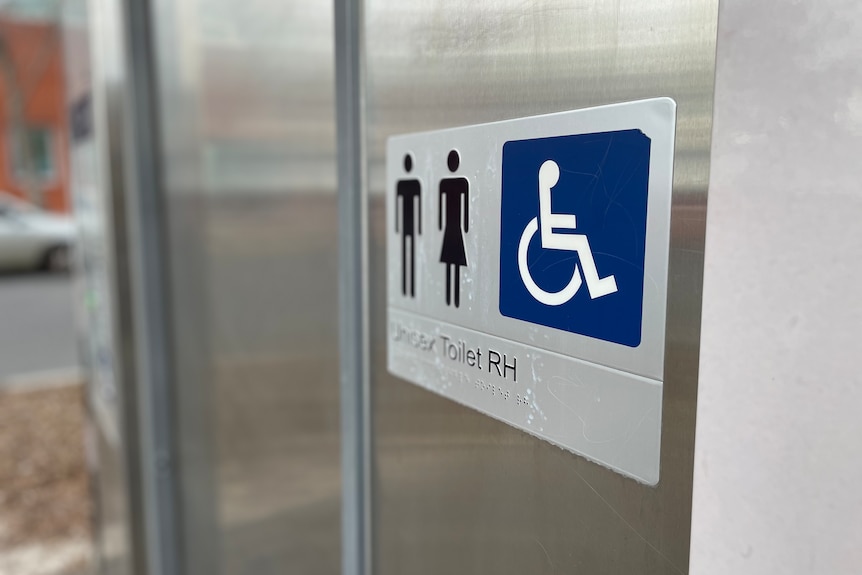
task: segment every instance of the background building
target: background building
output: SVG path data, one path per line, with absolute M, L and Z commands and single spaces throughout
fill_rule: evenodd
M 64 82 L 60 34 L 55 23 L 43 15 L 17 12 L 0 18 L 0 189 L 54 211 L 65 211 L 69 209 L 67 152 L 68 138 L 64 99 Z

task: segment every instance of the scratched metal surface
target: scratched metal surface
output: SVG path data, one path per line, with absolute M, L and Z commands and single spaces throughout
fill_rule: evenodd
M 692 473 L 704 233 L 717 17 L 717 1 L 549 1 L 481 0 L 473 2 L 369 0 L 366 10 L 368 153 L 370 209 L 373 429 L 375 482 L 373 508 L 376 571 L 383 574 L 491 572 L 498 573 L 679 573 L 688 571 Z M 665 95 L 679 103 L 672 216 L 661 480 L 656 488 L 644 486 L 491 419 L 386 374 L 385 303 L 386 280 L 384 194 L 385 139 L 390 135 L 458 126 Z

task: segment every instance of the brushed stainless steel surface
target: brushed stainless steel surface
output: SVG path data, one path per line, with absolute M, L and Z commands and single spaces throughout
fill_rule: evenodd
M 382 574 L 490 572 L 501 573 L 681 573 L 688 569 L 693 451 L 704 227 L 712 104 L 717 1 L 531 2 L 497 0 L 472 2 L 371 0 L 366 6 L 367 92 L 371 267 L 372 374 L 374 415 L 376 571 Z M 658 488 L 646 487 L 386 374 L 385 360 L 384 143 L 390 135 L 436 129 L 658 96 L 672 97 L 678 104 L 676 152 L 672 215 L 661 473 Z
M 337 573 L 340 567 L 339 536 L 340 497 L 337 308 L 337 230 L 331 6 L 327 3 L 269 0 L 242 3 L 225 0 L 186 0 L 154 3 L 152 36 L 156 59 L 162 180 L 168 244 L 165 255 L 172 309 L 171 342 L 176 409 L 182 573 Z

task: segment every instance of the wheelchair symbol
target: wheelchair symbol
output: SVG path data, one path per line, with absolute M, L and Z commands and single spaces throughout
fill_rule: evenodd
M 552 160 L 547 160 L 540 167 L 538 176 L 539 182 L 539 216 L 532 218 L 523 231 L 518 245 L 518 265 L 521 278 L 528 291 L 537 301 L 550 306 L 558 306 L 566 303 L 574 297 L 582 285 L 581 272 L 586 282 L 590 297 L 594 299 L 617 292 L 617 286 L 613 274 L 600 279 L 587 237 L 582 234 L 559 233 L 553 230 L 576 230 L 576 216 L 572 214 L 559 214 L 551 212 L 551 190 L 557 184 L 560 174 L 559 166 Z M 573 271 L 572 278 L 564 288 L 555 292 L 544 291 L 531 276 L 528 261 L 528 250 L 531 239 L 538 231 L 540 232 L 542 248 L 556 250 L 577 252 L 580 260 L 580 272 L 576 262 Z

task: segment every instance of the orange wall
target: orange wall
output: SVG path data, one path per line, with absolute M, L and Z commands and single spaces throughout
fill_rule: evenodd
M 68 133 L 65 104 L 61 30 L 56 26 L 37 23 L 15 21 L 0 18 L 0 33 L 11 56 L 15 75 L 22 94 L 23 114 L 28 124 L 51 128 L 53 135 L 54 176 L 51 180 L 31 191 L 33 198 L 48 209 L 59 211 L 69 211 L 67 150 L 68 146 Z M 9 149 L 9 89 L 4 78 L 0 74 L 0 189 L 22 197 L 28 196 L 23 182 L 16 181 Z

